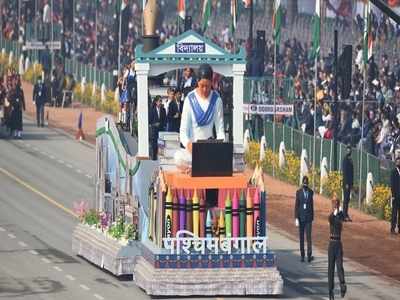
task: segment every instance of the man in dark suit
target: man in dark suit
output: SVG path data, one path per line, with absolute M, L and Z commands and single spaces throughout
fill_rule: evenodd
M 295 213 L 294 211 L 296 227 L 299 227 L 300 250 L 301 256 L 301 262 L 304 262 L 305 257 L 304 242 L 304 233 L 306 233 L 307 243 L 307 252 L 308 262 L 311 262 L 314 258 L 312 255 L 312 224 L 314 216 L 313 191 L 308 187 L 309 181 L 307 176 L 304 176 L 302 180 L 303 186 L 296 192 Z
M 350 222 L 352 221 L 349 215 L 348 214 L 348 209 L 351 195 L 351 191 L 353 186 L 354 174 L 354 168 L 351 156 L 351 145 L 347 146 L 347 152 L 345 157 L 343 160 L 342 164 L 343 182 L 343 195 L 344 199 L 343 204 L 343 212 L 345 217 L 345 221 L 349 221 Z
M 399 234 L 400 232 L 400 156 L 396 158 L 396 168 L 393 169 L 391 175 L 391 183 L 392 203 L 392 207 L 391 228 L 391 233 L 395 235 L 396 222 L 397 224 Z
M 187 95 L 190 91 L 191 91 L 196 87 L 197 83 L 196 79 L 193 76 L 193 71 L 191 68 L 187 67 L 186 67 L 183 72 L 183 76 L 180 79 L 178 85 L 179 90 L 184 96 L 185 99 Z
M 156 96 L 154 99 L 152 107 L 150 113 L 150 124 L 152 132 L 151 136 L 152 154 L 152 158 L 153 160 L 157 160 L 158 147 L 158 143 L 159 131 L 164 131 L 166 126 L 166 113 L 164 108 L 162 105 L 161 100 L 161 96 Z
M 170 89 L 168 90 L 168 94 L 167 107 L 168 105 L 167 114 L 167 131 L 172 132 L 179 132 L 180 118 L 180 112 L 177 101 L 176 102 L 175 95 L 175 91 L 174 89 Z
M 47 101 L 48 94 L 47 91 L 45 84 L 43 82 L 41 77 L 39 77 L 37 82 L 34 86 L 33 95 L 33 101 L 35 105 L 36 103 L 36 114 L 37 126 L 43 127 L 44 125 L 44 110 L 45 104 Z

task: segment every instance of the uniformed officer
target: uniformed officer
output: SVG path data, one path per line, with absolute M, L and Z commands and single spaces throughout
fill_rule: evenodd
M 391 184 L 392 202 L 392 206 L 391 227 L 391 233 L 395 235 L 396 223 L 397 223 L 398 232 L 400 233 L 400 156 L 396 158 L 396 167 L 392 170 L 391 177 Z
M 33 95 L 33 103 L 36 104 L 36 114 L 37 126 L 43 127 L 44 125 L 44 110 L 48 95 L 46 87 L 40 75 L 37 82 L 34 86 Z
M 341 296 L 344 297 L 346 293 L 347 288 L 345 282 L 344 272 L 343 265 L 343 249 L 341 241 L 342 222 L 345 220 L 344 212 L 340 206 L 340 200 L 334 195 L 332 202 L 332 212 L 329 217 L 330 233 L 330 240 L 328 248 L 328 274 L 329 296 L 330 300 L 334 300 L 334 279 L 335 263 L 340 284 Z
M 348 145 L 347 148 L 347 152 L 345 158 L 344 158 L 342 163 L 343 181 L 343 198 L 344 196 L 343 202 L 344 200 L 343 207 L 343 213 L 345 217 L 345 221 L 349 221 L 350 222 L 352 221 L 348 213 L 348 209 L 351 195 L 351 191 L 353 186 L 354 176 L 354 169 L 353 162 L 351 156 L 351 152 L 352 150 L 350 145 Z
M 312 224 L 314 216 L 313 193 L 312 189 L 308 188 L 309 181 L 307 176 L 304 176 L 302 180 L 303 186 L 296 192 L 295 213 L 295 223 L 297 227 L 299 227 L 300 252 L 301 254 L 301 262 L 304 262 L 305 257 L 304 242 L 304 233 L 306 234 L 307 242 L 307 252 L 308 262 L 311 262 L 314 258 L 312 255 Z

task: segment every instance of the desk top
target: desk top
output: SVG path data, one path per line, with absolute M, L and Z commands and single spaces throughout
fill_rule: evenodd
M 175 189 L 218 189 L 229 188 L 227 189 L 236 188 L 247 188 L 249 179 L 250 178 L 243 173 L 235 173 L 230 177 L 191 177 L 190 175 L 182 173 L 178 171 L 164 171 L 164 177 L 167 185 Z

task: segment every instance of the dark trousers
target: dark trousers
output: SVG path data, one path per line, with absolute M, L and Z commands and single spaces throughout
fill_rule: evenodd
M 300 249 L 301 257 L 305 257 L 304 242 L 304 233 L 306 234 L 307 242 L 307 256 L 310 257 L 312 256 L 312 236 L 311 238 L 312 232 L 312 222 L 304 222 L 300 221 L 299 224 L 299 231 Z
M 395 230 L 396 226 L 396 222 L 397 224 L 398 229 L 400 232 L 400 199 L 393 199 L 392 207 L 391 226 L 391 230 Z
M 328 278 L 329 292 L 333 294 L 334 284 L 334 279 L 335 263 L 336 265 L 337 272 L 339 280 L 342 290 L 345 283 L 344 271 L 343 264 L 343 250 L 341 241 L 331 241 L 329 242 L 328 253 Z
M 350 200 L 351 192 L 351 186 L 347 187 L 349 188 L 344 187 L 343 190 L 343 213 L 345 217 L 348 217 L 348 209 Z
M 45 105 L 43 104 L 36 104 L 36 114 L 37 126 L 43 126 L 44 124 L 44 115 Z

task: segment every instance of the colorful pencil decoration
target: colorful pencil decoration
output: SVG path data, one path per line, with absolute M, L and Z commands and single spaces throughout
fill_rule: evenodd
M 185 230 L 186 224 L 186 200 L 182 191 L 179 196 L 179 229 L 181 230 Z
M 170 187 L 168 187 L 168 190 L 166 198 L 165 207 L 165 237 L 169 238 L 172 237 L 172 195 Z
M 245 237 L 246 235 L 246 200 L 244 195 L 244 191 L 242 189 L 239 203 L 239 207 L 240 231 L 240 237 Z
M 199 200 L 196 189 L 195 188 L 192 199 L 193 219 L 193 233 L 197 238 L 199 235 L 199 208 L 200 210 L 199 204 Z
M 207 212 L 206 222 L 205 233 L 205 234 L 207 238 L 212 238 L 212 222 L 211 213 L 209 209 Z
M 232 237 L 239 237 L 240 230 L 239 228 L 240 224 L 239 217 L 239 199 L 238 199 L 236 191 L 233 193 L 232 208 Z
M 206 213 L 205 198 L 203 192 L 201 192 L 200 195 L 199 204 L 200 202 L 199 213 L 199 237 L 205 237 L 205 229 Z
M 172 210 L 172 236 L 175 237 L 177 232 L 179 229 L 179 202 L 176 191 L 173 193 Z
M 225 234 L 227 238 L 233 237 L 232 236 L 232 203 L 230 197 L 229 192 L 228 190 L 226 194 L 225 205 Z
M 259 193 L 258 189 L 255 189 L 253 200 L 254 208 L 254 213 L 253 217 L 254 225 L 254 236 L 259 237 L 261 234 L 260 214 L 260 200 Z
M 188 195 L 188 196 L 186 199 L 186 230 L 190 232 L 193 232 L 193 217 L 192 213 L 193 213 L 192 199 L 190 199 L 190 195 Z
M 218 234 L 220 239 L 225 238 L 225 221 L 224 214 L 221 210 L 218 224 Z
M 252 237 L 253 235 L 253 204 L 250 193 L 249 189 L 247 189 L 246 204 L 246 236 L 248 237 Z

